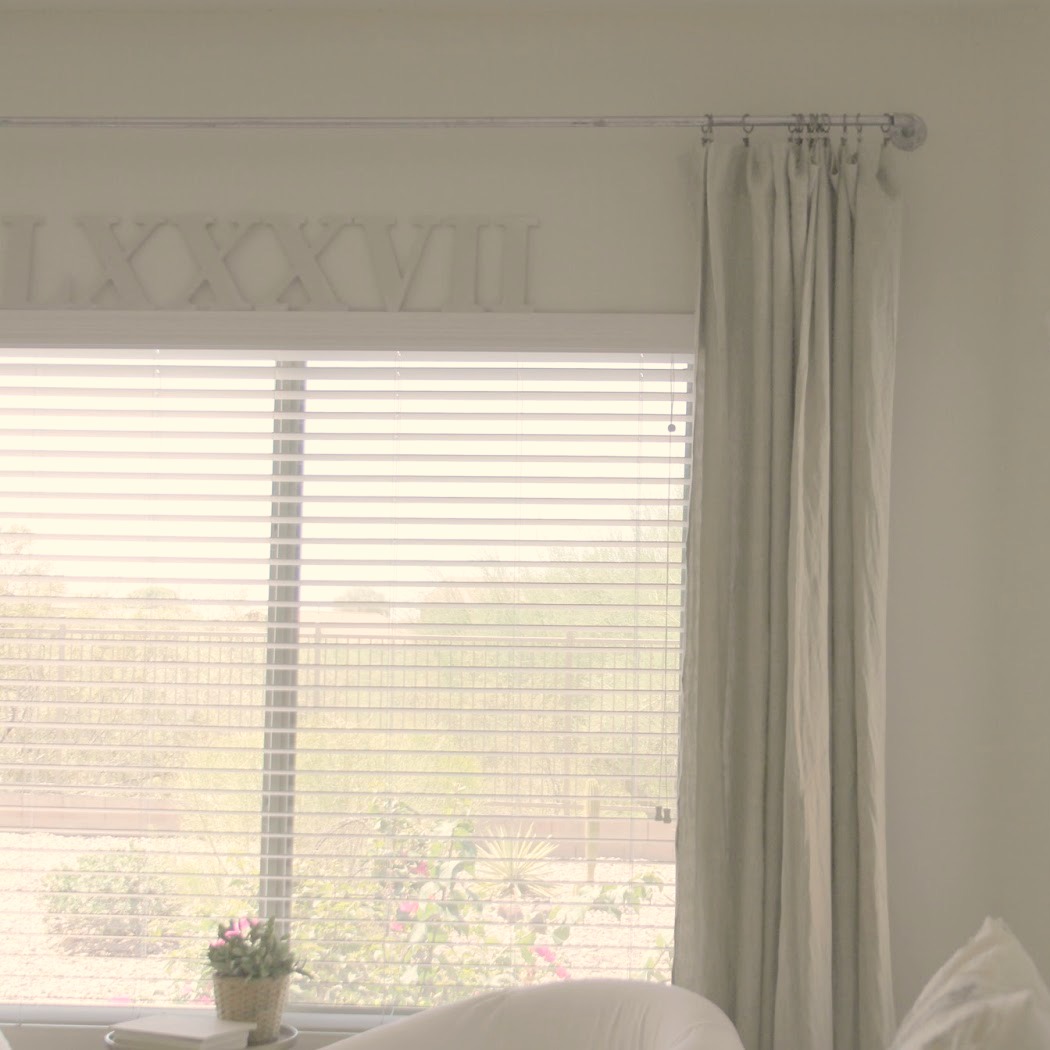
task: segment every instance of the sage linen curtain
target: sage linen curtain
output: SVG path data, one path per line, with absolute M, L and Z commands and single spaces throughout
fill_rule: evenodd
M 890 435 L 900 232 L 900 206 L 887 184 L 881 155 L 818 143 L 705 146 L 699 168 L 700 247 L 699 330 L 705 406 L 688 552 L 689 584 L 679 813 L 675 982 L 703 993 L 725 1008 L 748 1050 L 885 1050 L 894 1029 L 888 934 L 884 841 L 884 661 Z

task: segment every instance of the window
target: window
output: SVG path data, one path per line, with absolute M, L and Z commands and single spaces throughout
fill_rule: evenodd
M 344 349 L 147 348 L 0 350 L 0 906 L 8 932 L 0 983 L 8 1004 L 173 1005 L 207 1001 L 203 950 L 217 923 L 232 914 L 275 914 L 286 923 L 313 976 L 292 992 L 299 1007 L 413 1007 L 451 1000 L 487 986 L 596 975 L 668 978 L 673 906 L 673 831 L 685 529 L 694 389 L 691 355 L 650 334 L 663 328 L 602 318 L 591 347 L 548 334 L 509 338 L 411 340 Z

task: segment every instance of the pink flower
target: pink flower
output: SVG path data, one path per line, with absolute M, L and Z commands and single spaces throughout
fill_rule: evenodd
M 548 946 L 539 946 L 532 949 L 534 954 L 548 962 L 554 962 L 555 958 L 555 952 Z
M 398 921 L 394 921 L 389 924 L 389 928 L 392 932 L 399 933 L 403 932 L 406 928 L 404 924 Z
M 254 927 L 260 924 L 262 920 L 258 918 L 254 918 L 249 920 L 249 926 Z
M 429 876 L 429 870 L 428 863 L 424 860 L 411 867 L 409 870 L 411 874 L 426 876 Z
M 398 904 L 398 910 L 399 914 L 408 915 L 408 916 L 416 914 L 419 909 L 419 905 L 418 901 L 404 901 Z
M 224 932 L 223 937 L 226 941 L 241 938 L 242 934 L 240 930 L 236 928 L 231 928 Z
M 560 965 L 556 968 L 555 973 L 557 977 L 564 980 L 569 978 L 569 973 L 565 967 Z
M 194 1002 L 206 1005 L 211 1005 L 215 1000 L 209 995 L 205 993 L 199 994 L 194 1001 Z
M 210 942 L 210 948 L 216 948 L 223 947 L 226 943 L 226 941 L 222 939 L 217 939 Z

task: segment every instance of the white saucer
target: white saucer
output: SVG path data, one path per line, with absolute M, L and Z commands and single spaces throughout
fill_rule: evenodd
M 293 1047 L 299 1034 L 297 1029 L 290 1025 L 282 1024 L 279 1030 L 277 1039 L 266 1043 L 249 1044 L 248 1050 L 288 1050 Z M 105 1037 L 105 1045 L 111 1048 L 115 1048 L 116 1044 L 113 1039 L 113 1032 L 109 1031 Z
M 249 1044 L 248 1050 L 283 1050 L 287 1050 L 295 1045 L 299 1031 L 294 1027 L 290 1025 L 282 1024 L 279 1030 L 277 1039 L 273 1041 L 261 1044 Z

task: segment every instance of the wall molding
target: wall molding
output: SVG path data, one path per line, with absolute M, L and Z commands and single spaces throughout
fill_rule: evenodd
M 573 352 L 634 351 L 647 354 L 690 352 L 695 346 L 696 326 L 691 313 L 527 313 L 519 314 L 398 312 L 303 313 L 142 311 L 0 310 L 0 349 L 63 349 L 94 354 L 155 348 L 173 352 L 240 351 L 251 354 L 274 351 L 287 360 L 299 353 L 344 350 L 400 350 L 406 353 L 444 351 L 516 353 L 539 349 Z

